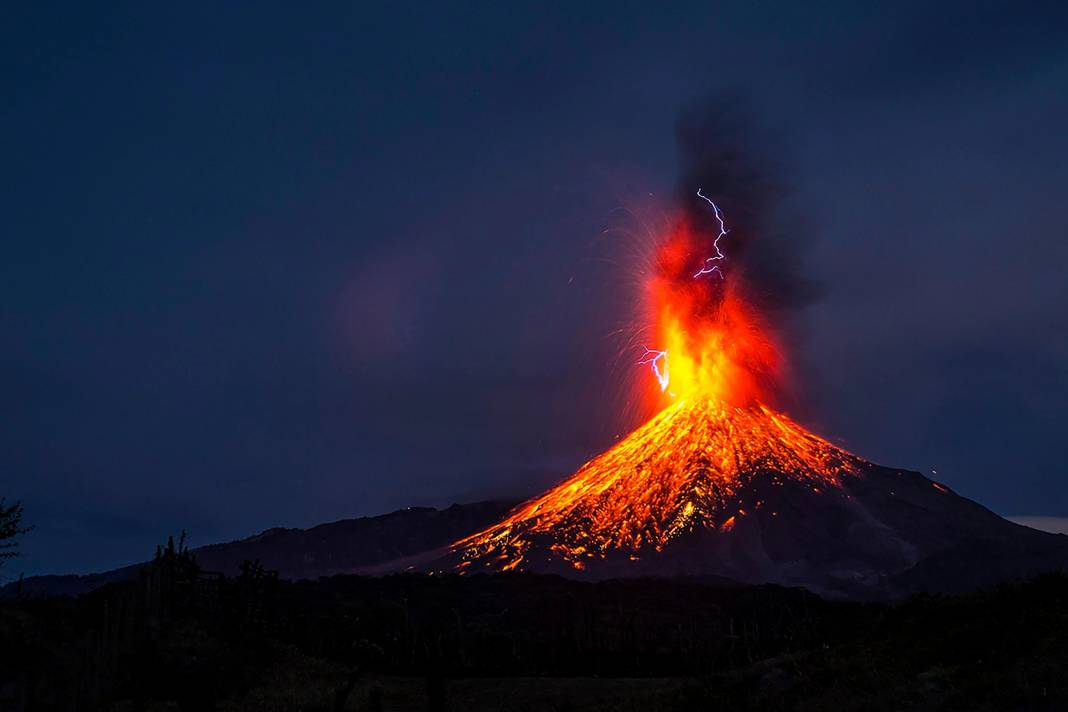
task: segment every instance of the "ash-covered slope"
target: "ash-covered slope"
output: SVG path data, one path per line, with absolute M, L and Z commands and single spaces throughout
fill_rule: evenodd
M 763 406 L 737 407 L 704 398 L 677 402 L 552 490 L 519 506 L 495 526 L 455 543 L 449 564 L 461 571 L 526 570 L 587 578 L 681 574 L 723 577 L 745 582 L 800 585 L 824 594 L 854 597 L 894 597 L 918 590 L 962 590 L 1051 569 L 1068 569 L 1068 537 L 1050 535 L 1015 525 L 919 474 L 875 466 L 815 436 L 790 419 Z

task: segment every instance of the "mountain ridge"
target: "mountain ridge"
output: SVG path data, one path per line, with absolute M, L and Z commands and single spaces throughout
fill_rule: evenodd
M 288 579 L 314 578 L 345 573 L 359 573 L 419 554 L 425 551 L 442 548 L 479 527 L 487 525 L 514 506 L 514 502 L 486 500 L 467 504 L 455 504 L 439 509 L 431 507 L 410 507 L 379 515 L 343 519 L 306 528 L 273 527 L 240 539 L 201 546 L 193 550 L 202 569 L 235 575 L 244 560 L 259 560 L 263 566 Z M 25 595 L 79 595 L 115 581 L 134 579 L 146 561 L 106 571 L 88 574 L 51 574 L 32 576 L 0 587 L 0 598 L 13 598 L 20 588 Z

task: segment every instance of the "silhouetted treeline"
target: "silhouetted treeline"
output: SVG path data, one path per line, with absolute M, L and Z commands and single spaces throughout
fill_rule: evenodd
M 418 678 L 430 708 L 445 709 L 449 679 L 480 677 L 684 677 L 692 680 L 658 709 L 703 709 L 713 702 L 741 708 L 798 708 L 809 702 L 882 700 L 866 709 L 934 708 L 972 701 L 978 709 L 1000 702 L 1028 710 L 1066 701 L 1063 670 L 1068 668 L 1068 579 L 1057 575 L 964 597 L 920 597 L 896 606 L 825 601 L 801 590 L 772 587 L 726 587 L 689 580 L 628 580 L 588 583 L 535 575 L 336 577 L 300 582 L 285 582 L 252 561 L 234 578 L 202 572 L 181 541 L 163 546 L 136 582 L 113 584 L 78 599 L 24 600 L 0 606 L 0 710 L 146 709 L 152 701 L 172 701 L 172 709 L 269 709 L 264 692 L 284 684 L 311 700 L 291 709 L 376 709 L 382 691 L 352 695 L 368 674 Z
M 6 560 L 19 556 L 18 548 L 20 536 L 31 531 L 33 526 L 23 526 L 24 509 L 19 501 L 7 506 L 5 499 L 0 498 L 0 566 Z

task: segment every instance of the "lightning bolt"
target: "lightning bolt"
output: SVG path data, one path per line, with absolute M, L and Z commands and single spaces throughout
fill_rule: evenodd
M 698 188 L 697 192 L 697 196 L 704 200 L 713 208 L 715 216 L 719 224 L 719 233 L 712 244 L 716 253 L 713 257 L 706 258 L 700 270 L 694 274 L 694 279 L 703 275 L 715 273 L 719 275 L 720 279 L 725 279 L 722 271 L 718 265 L 712 264 L 725 259 L 725 256 L 720 249 L 719 241 L 730 232 L 726 229 L 722 213 L 716 204 L 709 198 L 702 193 L 702 188 Z
M 640 365 L 650 365 L 656 377 L 662 392 L 666 390 L 669 383 L 669 376 L 667 360 L 668 352 L 645 347 L 645 352 L 642 356 L 642 360 L 637 363 Z

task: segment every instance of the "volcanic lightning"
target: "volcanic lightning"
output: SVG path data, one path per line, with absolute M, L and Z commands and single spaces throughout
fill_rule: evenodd
M 660 386 L 662 392 L 667 389 L 669 382 L 669 374 L 667 362 L 668 351 L 655 350 L 645 347 L 645 353 L 642 360 L 637 363 L 640 365 L 650 365 Z
M 711 265 L 711 263 L 724 260 L 725 256 L 720 249 L 719 244 L 720 239 L 728 234 L 722 214 L 716 203 L 702 193 L 702 188 L 698 188 L 697 192 L 697 196 L 704 200 L 712 207 L 719 225 L 719 233 L 713 242 L 713 247 L 717 253 L 714 256 L 706 258 L 700 270 L 694 274 L 694 278 L 707 274 L 715 273 L 719 275 L 721 279 L 725 279 L 723 273 L 718 265 Z

